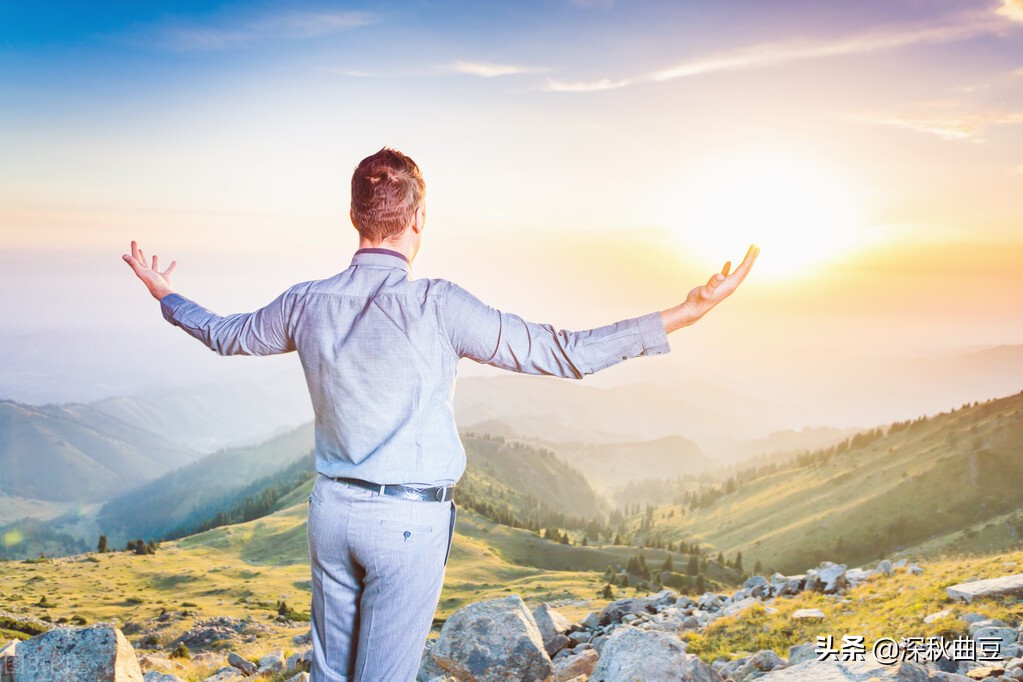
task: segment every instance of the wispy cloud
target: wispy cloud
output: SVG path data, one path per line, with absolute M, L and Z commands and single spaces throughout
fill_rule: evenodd
M 769 67 L 806 60 L 868 53 L 922 44 L 934 44 L 963 41 L 982 35 L 1004 32 L 1008 27 L 1005 19 L 989 12 L 953 16 L 940 23 L 917 26 L 888 27 L 838 39 L 825 40 L 805 40 L 765 43 L 704 56 L 645 74 L 616 80 L 602 79 L 592 81 L 570 82 L 548 79 L 546 89 L 551 91 L 582 92 L 612 89 L 647 82 L 659 82 L 713 73 Z M 1023 6 L 1023 0 L 1005 0 L 997 14 L 1007 16 L 1005 8 L 1011 5 L 1016 8 Z
M 583 82 L 579 81 L 575 82 L 569 82 L 552 79 L 548 80 L 546 89 L 550 91 L 563 92 L 591 92 L 609 90 L 625 87 L 632 84 L 637 81 L 632 79 L 610 80 L 605 78 L 600 80 Z
M 146 32 L 144 39 L 149 43 L 167 49 L 186 51 L 222 50 L 264 40 L 288 40 L 314 38 L 331 34 L 343 30 L 374 23 L 377 17 L 366 12 L 307 12 L 296 11 L 268 14 L 252 17 L 225 19 L 207 24 L 182 23 L 173 21 L 163 23 Z
M 984 130 L 995 126 L 1023 124 L 1023 113 L 991 111 L 969 112 L 926 115 L 880 115 L 860 114 L 847 117 L 851 120 L 862 123 L 903 129 L 940 138 L 946 140 L 982 142 Z
M 448 66 L 449 70 L 461 73 L 487 78 L 518 74 L 533 73 L 547 70 L 547 68 L 508 64 L 502 64 L 486 62 L 459 60 Z
M 1023 77 L 1023 68 L 1018 68 L 1014 73 L 1015 76 Z

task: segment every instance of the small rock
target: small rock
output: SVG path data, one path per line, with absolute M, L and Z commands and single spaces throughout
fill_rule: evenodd
M 545 643 L 544 648 L 548 655 L 552 656 L 563 649 L 571 643 L 570 638 L 563 634 L 559 633 Z
M 938 612 L 927 615 L 923 620 L 924 623 L 929 624 L 933 623 L 937 621 L 948 617 L 952 615 L 952 610 L 946 609 Z
M 228 664 L 237 669 L 247 676 L 255 674 L 258 670 L 258 666 L 235 652 L 230 652 L 228 655 Z
M 555 663 L 555 682 L 567 682 L 580 676 L 590 677 L 600 657 L 594 649 L 587 649 L 575 655 L 562 658 Z
M 799 609 L 794 612 L 791 617 L 793 619 L 813 619 L 822 620 L 826 618 L 826 616 L 820 609 L 812 608 L 805 608 L 803 609 Z
M 218 670 L 212 675 L 204 679 L 202 682 L 232 682 L 245 679 L 245 675 L 240 671 L 238 669 L 231 666 L 227 666 Z
M 155 670 L 144 672 L 143 678 L 145 682 L 184 682 L 184 680 L 176 675 Z
M 288 678 L 287 682 L 310 682 L 310 675 L 306 672 L 302 671 L 289 678 Z
M 542 603 L 533 610 L 532 614 L 543 640 L 545 647 L 558 635 L 564 635 L 571 629 L 572 625 L 570 621 L 560 613 L 546 603 Z

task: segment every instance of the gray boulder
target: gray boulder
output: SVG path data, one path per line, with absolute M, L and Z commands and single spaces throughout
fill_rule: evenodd
M 963 601 L 968 603 L 978 597 L 997 595 L 1023 594 L 1023 573 L 991 579 L 980 580 L 954 585 L 945 589 L 950 599 Z
M 145 682 L 185 682 L 181 678 L 173 674 L 163 672 L 161 671 L 154 670 L 144 673 L 143 678 Z
M 283 651 L 279 650 L 265 655 L 260 659 L 257 671 L 258 674 L 267 676 L 278 673 L 283 671 L 285 666 L 285 660 Z
M 590 682 L 617 682 L 623 680 L 641 680 L 648 682 L 721 682 L 721 677 L 695 655 L 687 654 L 684 643 L 676 636 L 663 632 L 626 626 L 615 629 L 604 644 L 597 664 L 590 678 Z
M 446 671 L 436 662 L 431 654 L 432 649 L 436 642 L 436 639 L 428 639 L 425 643 L 419 669 L 417 675 L 416 680 L 420 682 L 430 682 L 438 678 L 442 679 L 446 677 Z
M 762 650 L 749 657 L 735 670 L 731 676 L 733 682 L 743 682 L 748 679 L 752 680 L 761 676 L 763 673 L 786 667 L 787 663 L 785 659 L 781 658 L 777 653 L 771 650 Z
M 886 575 L 891 575 L 894 571 L 893 566 L 891 560 L 885 559 L 879 562 L 876 569 L 877 572 Z
M 312 648 L 303 651 L 293 653 L 285 662 L 285 673 L 291 673 L 299 671 L 308 672 L 311 670 L 312 658 Z
M 246 676 L 240 671 L 238 669 L 231 666 L 227 666 L 218 670 L 212 675 L 204 679 L 203 682 L 235 682 L 239 680 L 244 680 Z
M 848 584 L 845 575 L 847 567 L 843 564 L 837 564 L 825 561 L 821 563 L 816 572 L 823 592 L 830 594 L 837 592 Z
M 632 615 L 645 614 L 649 613 L 647 606 L 650 600 L 644 597 L 632 597 L 617 600 L 607 605 L 601 613 L 599 621 L 601 625 L 607 625 L 621 622 L 628 615 Z
M 532 615 L 517 594 L 505 598 L 473 603 L 458 610 L 447 619 L 431 651 L 432 658 L 445 670 L 457 676 L 483 682 L 513 679 L 525 681 L 532 680 L 546 680 L 553 672 L 552 662 L 544 648 L 541 635 Z
M 805 643 L 791 646 L 789 650 L 788 662 L 790 666 L 809 661 L 815 661 L 818 657 L 816 644 Z
M 929 682 L 930 676 L 925 668 L 915 663 L 905 662 L 894 665 L 885 665 L 868 654 L 865 661 L 808 661 L 770 672 L 759 678 L 758 682 L 865 682 Z
M 749 597 L 727 605 L 723 607 L 722 612 L 724 616 L 733 616 L 737 615 L 756 604 L 761 603 L 761 600 L 755 597 Z
M 542 603 L 534 609 L 532 615 L 541 635 L 544 645 L 549 655 L 553 655 L 568 644 L 568 639 L 565 635 L 572 628 L 572 623 L 565 617 L 546 603 Z
M 119 629 L 109 626 L 95 626 L 84 628 L 57 628 L 17 644 L 14 666 L 15 676 L 18 682 L 51 682 L 55 680 L 66 682 L 143 682 L 143 676 L 132 647 Z

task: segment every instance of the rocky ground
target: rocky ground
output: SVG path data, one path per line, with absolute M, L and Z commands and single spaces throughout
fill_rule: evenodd
M 896 572 L 909 581 L 925 572 L 916 564 L 881 562 L 873 569 L 850 569 L 827 561 L 799 576 L 754 576 L 733 594 L 706 593 L 694 599 L 665 589 L 657 594 L 620 599 L 574 623 L 567 619 L 552 604 L 542 603 L 530 610 L 518 595 L 470 604 L 448 618 L 437 638 L 427 642 L 418 678 L 422 682 L 533 680 L 551 682 L 612 682 L 630 680 L 694 682 L 743 682 L 756 679 L 766 682 L 898 680 L 904 682 L 967 682 L 971 680 L 1023 681 L 1023 627 L 987 617 L 981 613 L 960 609 L 955 630 L 964 632 L 956 644 L 925 650 L 910 640 L 894 641 L 892 650 L 875 653 L 868 642 L 861 655 L 821 657 L 820 642 L 803 642 L 790 647 L 785 658 L 772 649 L 707 661 L 688 651 L 690 634 L 703 632 L 719 618 L 742 619 L 746 613 L 776 610 L 776 600 L 810 591 L 843 601 L 849 587 Z M 181 682 L 181 661 L 150 653 L 138 657 L 122 631 L 108 624 L 81 628 L 56 628 L 0 650 L 0 682 L 15 679 L 19 682 L 60 680 Z M 276 680 L 307 680 L 312 651 L 307 633 L 292 640 L 299 649 L 286 658 L 283 651 L 269 652 L 254 662 L 235 653 L 197 652 L 189 662 L 190 678 L 207 682 L 253 678 Z M 201 649 L 215 642 L 258 638 L 261 624 L 222 617 L 196 621 L 175 641 L 187 649 Z M 1023 573 L 946 587 L 948 599 L 964 604 L 991 595 L 1023 594 Z M 791 612 L 790 619 L 818 621 L 826 617 L 822 610 L 806 608 Z M 160 622 L 126 626 L 136 637 L 156 632 Z M 951 610 L 929 614 L 923 622 L 951 619 Z M 205 666 L 210 673 L 200 678 L 193 676 L 197 665 Z

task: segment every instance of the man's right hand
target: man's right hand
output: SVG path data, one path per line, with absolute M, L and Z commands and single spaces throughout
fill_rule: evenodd
M 693 288 L 688 294 L 684 302 L 677 306 L 660 312 L 667 333 L 694 323 L 732 293 L 747 276 L 760 250 L 756 245 L 751 245 L 740 265 L 729 275 L 731 262 L 726 262 L 721 272 L 714 274 L 705 285 Z
M 158 300 L 173 292 L 170 276 L 176 266 L 176 261 L 172 261 L 165 271 L 160 272 L 158 258 L 155 254 L 152 259 L 152 267 L 148 266 L 142 250 L 138 246 L 134 239 L 131 243 L 131 253 L 121 256 L 143 282 L 154 297 Z

